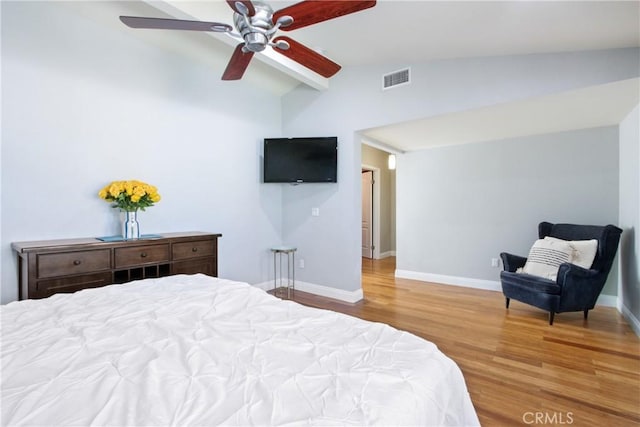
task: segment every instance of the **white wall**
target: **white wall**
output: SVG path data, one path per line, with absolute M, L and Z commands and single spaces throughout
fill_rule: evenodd
M 116 211 L 97 197 L 97 191 L 112 179 L 140 179 L 158 186 L 163 201 L 139 215 L 143 234 L 195 230 L 223 233 L 220 243 L 219 273 L 222 277 L 257 283 L 270 279 L 270 245 L 281 243 L 281 188 L 260 184 L 260 156 L 263 137 L 280 134 L 280 99 L 257 89 L 219 82 L 219 73 L 145 43 L 119 30 L 79 17 L 59 2 L 2 2 L 2 303 L 17 299 L 16 258 L 9 246 L 14 241 L 100 236 L 120 233 Z
M 306 261 L 306 269 L 296 271 L 300 280 L 350 291 L 360 289 L 360 141 L 356 131 L 370 127 L 599 84 L 638 76 L 638 49 L 441 61 L 412 65 L 412 85 L 385 92 L 380 91 L 380 75 L 408 64 L 343 69 L 331 82 L 331 89 L 323 93 L 301 86 L 280 100 L 255 88 L 218 82 L 219 73 L 147 44 L 119 30 L 74 15 L 60 3 L 2 2 L 2 302 L 16 299 L 16 260 L 9 247 L 11 241 L 105 235 L 119 232 L 114 212 L 95 195 L 99 188 L 110 180 L 136 178 L 158 185 L 164 200 L 140 216 L 144 233 L 189 230 L 221 232 L 220 275 L 256 283 L 270 279 L 270 245 L 295 244 Z M 339 137 L 338 184 L 260 185 L 260 149 L 263 136 L 335 135 Z M 311 207 L 320 207 L 321 216 L 311 217 Z
M 403 154 L 398 160 L 397 193 L 398 231 L 397 270 L 485 280 L 499 281 L 499 268 L 491 268 L 491 258 L 499 258 L 500 251 L 526 256 L 533 242 L 538 238 L 537 227 L 540 221 L 599 225 L 616 224 L 618 219 L 618 128 L 615 126 L 438 148 Z M 616 294 L 617 280 L 614 269 L 604 290 L 605 294 Z
M 283 133 L 288 136 L 307 135 L 337 135 L 339 139 L 339 165 L 338 184 L 326 187 L 301 186 L 283 189 L 283 232 L 291 244 L 296 244 L 305 257 L 308 268 L 300 273 L 306 281 L 347 290 L 360 289 L 360 167 L 361 163 L 360 142 L 356 131 L 382 125 L 485 106 L 625 79 L 638 76 L 638 49 L 618 49 L 620 50 L 435 61 L 421 64 L 391 64 L 380 66 L 345 68 L 332 79 L 330 90 L 320 93 L 302 86 L 283 97 Z M 412 84 L 388 91 L 381 91 L 381 75 L 407 65 L 412 66 Z M 398 262 L 403 262 L 400 248 L 405 237 L 397 231 Z M 311 218 L 311 206 L 320 206 L 323 213 L 320 218 Z M 473 277 L 484 277 L 483 267 L 466 273 Z M 458 262 L 474 264 L 475 260 L 463 257 Z M 470 241 L 469 246 L 482 245 L 482 242 Z M 399 209 L 397 224 L 401 226 Z M 403 166 L 400 159 L 398 174 Z
M 620 281 L 619 294 L 622 311 L 630 320 L 636 331 L 640 336 L 640 272 L 639 268 L 640 248 L 640 237 L 638 233 L 640 229 L 640 104 L 623 121 L 620 125 L 620 192 L 619 225 L 623 230 L 620 246 Z

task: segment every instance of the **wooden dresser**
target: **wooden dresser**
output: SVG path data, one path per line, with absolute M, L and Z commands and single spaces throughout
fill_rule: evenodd
M 197 232 L 186 232 L 182 233 L 165 233 L 159 238 L 111 242 L 105 242 L 92 238 L 21 242 L 12 242 L 12 248 L 18 254 L 19 300 L 44 298 L 57 293 L 68 293 L 83 289 L 127 282 L 133 280 L 162 277 L 177 274 L 189 274 L 202 273 L 212 276 L 217 276 L 217 241 L 221 234 Z

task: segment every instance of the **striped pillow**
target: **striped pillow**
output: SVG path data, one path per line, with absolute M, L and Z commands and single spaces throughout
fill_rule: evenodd
M 540 239 L 534 243 L 530 251 L 525 265 L 522 270 L 523 273 L 539 276 L 551 280 L 556 281 L 558 271 L 560 264 L 572 261 L 574 249 L 567 241 L 559 240 L 548 240 Z
M 570 262 L 586 269 L 590 269 L 594 261 L 598 247 L 598 240 L 594 239 L 591 240 L 567 241 L 573 250 L 572 258 Z M 543 239 L 547 240 L 564 241 L 564 240 L 548 236 Z

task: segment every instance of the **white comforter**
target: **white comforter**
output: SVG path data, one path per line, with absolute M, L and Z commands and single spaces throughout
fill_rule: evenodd
M 247 284 L 196 275 L 181 275 L 89 290 L 37 300 L 15 302 L 2 307 L 2 425 L 208 426 L 213 425 L 478 425 L 478 421 L 459 368 L 432 343 L 384 324 L 373 323 L 330 311 L 315 309 L 275 298 Z

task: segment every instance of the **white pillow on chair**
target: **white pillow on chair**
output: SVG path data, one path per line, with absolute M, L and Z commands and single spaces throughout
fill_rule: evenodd
M 571 262 L 574 252 L 574 248 L 566 241 L 559 239 L 548 240 L 544 239 L 539 239 L 533 245 L 530 251 L 526 262 L 521 272 L 541 277 L 555 281 L 557 277 L 559 266 L 563 263 Z
M 594 239 L 588 240 L 582 240 L 566 241 L 556 238 L 547 236 L 544 240 L 567 242 L 574 249 L 572 258 L 569 262 L 586 269 L 590 269 L 592 265 L 596 255 L 598 247 L 598 240 Z

